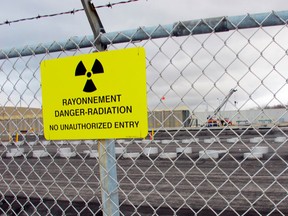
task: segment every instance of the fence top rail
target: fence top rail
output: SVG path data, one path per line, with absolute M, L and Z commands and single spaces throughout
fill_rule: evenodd
M 175 36 L 175 37 L 208 33 L 219 32 L 223 32 L 231 30 L 252 28 L 282 25 L 286 25 L 288 22 L 288 11 L 282 11 L 276 12 L 272 11 L 267 13 L 249 14 L 238 16 L 219 17 L 184 21 L 176 22 L 172 24 L 147 27 L 140 27 L 136 29 L 127 30 L 119 32 L 102 33 L 100 36 L 100 40 L 103 45 L 129 42 L 160 38 L 171 37 Z M 64 41 L 46 43 L 35 45 L 29 45 L 17 48 L 0 50 L 0 59 L 4 59 L 27 56 L 32 56 L 34 55 L 61 51 L 66 50 L 71 50 L 90 47 L 94 46 L 93 41 L 95 41 L 93 35 L 81 37 L 76 36 Z

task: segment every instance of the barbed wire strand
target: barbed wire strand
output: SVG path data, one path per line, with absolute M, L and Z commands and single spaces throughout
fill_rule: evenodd
M 15 23 L 27 21 L 36 20 L 36 19 L 52 17 L 58 16 L 71 14 L 73 15 L 78 12 L 84 11 L 83 7 L 82 9 L 75 9 L 63 12 L 51 14 L 42 15 L 38 15 L 33 17 L 17 19 L 18 20 L 13 20 L 11 21 L 7 20 L 1 23 L 0 22 L 0 26 L 3 25 L 9 25 L 13 23 Z M 139 1 L 141 0 L 127 0 L 125 1 L 121 1 L 113 3 L 108 2 L 110 3 L 103 5 L 95 6 L 96 10 L 98 8 L 111 8 L 114 6 L 122 4 L 126 4 Z

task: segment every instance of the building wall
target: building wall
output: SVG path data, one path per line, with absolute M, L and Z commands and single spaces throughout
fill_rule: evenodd
M 162 128 L 160 127 L 168 128 L 181 127 L 185 127 L 189 126 L 189 122 L 190 112 L 188 109 L 184 109 L 182 110 L 168 110 L 150 111 L 148 114 L 148 122 L 149 128 Z
M 38 108 L 13 107 L 1 107 L 0 110 L 0 134 L 2 135 L 13 134 L 21 132 L 29 131 L 37 133 L 37 134 L 42 133 L 43 129 L 42 122 L 42 110 Z

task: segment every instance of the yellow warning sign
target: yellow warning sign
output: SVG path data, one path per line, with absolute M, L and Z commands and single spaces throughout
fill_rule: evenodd
M 41 72 L 42 92 L 42 100 L 44 131 L 45 138 L 51 140 L 68 139 L 103 139 L 126 138 L 145 138 L 148 132 L 146 85 L 146 71 L 145 52 L 144 48 L 130 48 L 119 50 L 102 52 L 42 61 L 40 68 Z

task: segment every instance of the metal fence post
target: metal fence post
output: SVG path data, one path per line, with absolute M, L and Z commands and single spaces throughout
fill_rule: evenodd
M 103 215 L 112 216 L 110 215 L 119 216 L 119 206 L 118 189 L 117 172 L 116 168 L 115 147 L 115 140 L 99 140 L 98 145 L 99 159 L 100 179 L 101 189 L 102 203 Z M 94 6 L 93 5 L 90 0 L 81 0 L 83 6 L 94 35 L 95 45 L 98 51 L 102 51 L 106 49 L 106 46 L 101 44 L 100 39 L 100 32 L 105 33 L 103 26 Z
M 101 192 L 102 197 L 103 215 L 111 216 L 112 215 L 118 216 L 119 214 L 119 206 L 118 189 L 117 172 L 116 168 L 115 149 L 115 140 L 99 140 L 98 145 L 98 149 L 100 162 L 99 166 L 100 170 Z

